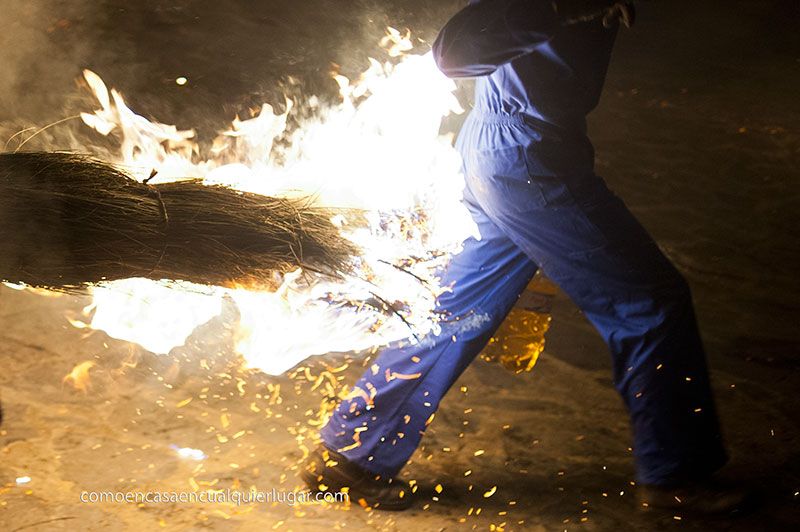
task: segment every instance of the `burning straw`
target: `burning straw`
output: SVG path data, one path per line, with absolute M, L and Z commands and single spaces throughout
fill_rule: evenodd
M 299 268 L 332 276 L 348 272 L 356 247 L 341 236 L 331 219 L 338 211 L 313 206 L 308 199 L 277 198 L 242 192 L 221 186 L 206 186 L 199 179 L 159 184 L 140 183 L 116 167 L 88 156 L 64 152 L 0 153 L 0 280 L 53 289 L 74 289 L 104 281 L 141 277 L 156 280 L 179 280 L 209 285 L 270 285 L 275 275 Z

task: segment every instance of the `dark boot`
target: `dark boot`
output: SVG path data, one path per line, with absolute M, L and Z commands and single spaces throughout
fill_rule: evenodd
M 687 515 L 729 515 L 742 511 L 751 501 L 750 495 L 746 490 L 708 481 L 692 483 L 673 487 L 668 487 L 649 485 L 639 485 L 637 494 L 641 509 L 646 510 L 658 510 L 674 512 L 678 514 L 683 513 Z
M 347 460 L 343 455 L 321 446 L 312 452 L 301 473 L 301 478 L 312 491 L 329 493 L 347 491 L 350 501 L 378 509 L 394 511 L 407 509 L 411 504 L 411 490 L 408 484 L 396 478 L 388 479 L 366 470 Z

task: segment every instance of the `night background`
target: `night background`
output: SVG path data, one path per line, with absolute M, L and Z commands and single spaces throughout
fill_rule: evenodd
M 588 117 L 597 155 L 596 170 L 644 224 L 691 285 L 731 461 L 724 473 L 759 489 L 761 502 L 753 514 L 716 522 L 643 516 L 636 510 L 630 484 L 633 475 L 627 414 L 612 386 L 608 350 L 589 323 L 563 293 L 557 296 L 545 353 L 533 372 L 516 375 L 477 359 L 447 397 L 403 478 L 417 480 L 422 496 L 413 510 L 400 514 L 316 506 L 79 505 L 79 491 L 141 487 L 188 490 L 199 481 L 221 486 L 297 488 L 298 442 L 312 436 L 307 411 L 318 407 L 322 397 L 303 373 L 274 377 L 239 368 L 224 320 L 213 320 L 186 345 L 161 358 L 128 343 L 72 327 L 66 318 L 77 314 L 89 300 L 73 295 L 52 298 L 0 287 L 0 382 L 5 418 L 0 435 L 0 526 L 7 530 L 155 528 L 237 530 L 344 528 L 351 529 L 486 529 L 503 524 L 506 530 L 790 530 L 800 526 L 800 286 L 797 276 L 800 260 L 800 4 L 795 0 L 640 1 L 636 26 L 620 34 L 600 107 Z M 337 98 L 332 69 L 353 77 L 366 68 L 368 56 L 387 59 L 377 45 L 387 26 L 410 30 L 421 54 L 462 2 L 305 0 L 153 1 L 0 1 L 0 139 L 4 142 L 22 128 L 45 125 L 95 107 L 80 83 L 82 69 L 89 68 L 125 95 L 128 106 L 145 117 L 196 131 L 203 146 L 236 115 L 244 117 L 265 102 L 282 108 L 285 93 L 299 100 L 315 94 L 325 101 Z M 39 134 L 29 149 L 76 149 L 114 142 L 69 122 Z M 202 471 L 173 459 L 170 444 L 202 448 L 211 456 Z M 62 381 L 78 363 L 93 359 L 92 387 L 83 393 Z M 362 355 L 343 374 L 349 383 L 362 372 Z M 468 109 L 471 83 L 463 82 L 457 94 Z M 304 365 L 317 375 L 325 360 L 316 358 Z M 282 402 L 268 401 L 276 385 L 282 388 Z M 457 131 L 459 118 L 449 118 L 443 127 Z M 200 395 L 206 399 L 178 407 L 185 398 Z M 14 481 L 25 474 L 33 480 L 21 487 Z M 482 495 L 495 485 L 498 491 L 489 499 Z

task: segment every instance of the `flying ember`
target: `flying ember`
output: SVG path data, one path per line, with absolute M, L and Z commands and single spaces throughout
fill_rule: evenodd
M 100 133 L 120 138 L 120 148 L 115 161 L 142 180 L 158 183 L 195 178 L 249 192 L 280 197 L 312 197 L 319 206 L 355 209 L 367 222 L 353 225 L 334 219 L 342 234 L 361 249 L 354 272 L 342 280 L 332 280 L 300 269 L 276 279 L 277 290 L 259 291 L 137 279 L 108 282 L 92 288 L 93 303 L 86 311 L 89 326 L 162 355 L 185 342 L 197 326 L 220 314 L 225 297 L 236 303 L 240 316 L 235 330 L 236 348 L 250 366 L 271 374 L 281 374 L 309 356 L 366 349 L 404 338 L 412 339 L 436 330 L 435 298 L 444 288 L 436 275 L 465 238 L 475 232 L 474 224 L 460 201 L 463 187 L 460 159 L 448 135 L 439 134 L 442 117 L 463 112 L 454 96 L 455 84 L 440 73 L 430 55 L 405 55 L 412 47 L 411 39 L 390 28 L 382 44 L 392 61 L 370 60 L 369 68 L 355 81 L 336 74 L 341 102 L 324 109 L 313 96 L 300 103 L 287 101 L 285 112 L 278 114 L 267 103 L 249 119 L 236 118 L 215 140 L 209 152 L 202 152 L 193 131 L 150 121 L 130 110 L 118 90 L 109 90 L 99 76 L 88 70 L 83 74 L 101 108 L 82 115 L 83 122 Z M 313 110 L 312 117 L 296 128 L 287 128 L 287 118 L 296 106 Z

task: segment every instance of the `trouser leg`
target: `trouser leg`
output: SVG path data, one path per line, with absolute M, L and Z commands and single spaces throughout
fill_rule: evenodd
M 321 433 L 324 444 L 367 470 L 392 477 L 402 468 L 416 448 L 441 399 L 458 377 L 481 350 L 508 313 L 536 271 L 536 265 L 489 220 L 467 193 L 465 201 L 480 231 L 481 240 L 470 238 L 465 243 L 462 252 L 452 259 L 444 274 L 443 286 L 452 285 L 452 290 L 439 297 L 438 306 L 445 316 L 440 335 L 428 335 L 415 345 L 395 345 L 384 350 L 356 384 L 352 394 L 339 405 Z
M 610 347 L 613 359 L 615 385 L 630 412 L 639 480 L 644 483 L 667 484 L 705 475 L 721 466 L 726 460 L 711 391 L 705 355 L 697 328 L 690 292 L 687 283 L 621 201 L 595 176 L 561 178 L 511 175 L 511 179 L 480 180 L 485 189 L 482 206 L 491 220 L 540 266 L 545 274 L 562 288 L 585 313 Z
M 542 177 L 530 175 L 526 150 L 505 138 L 513 139 L 514 127 L 496 127 L 509 135 L 498 135 L 490 128 L 479 128 L 463 138 L 477 137 L 476 145 L 489 145 L 497 137 L 497 150 L 464 150 L 470 208 L 484 238 L 466 242 L 463 252 L 452 260 L 444 282 L 455 284 L 453 292 L 442 297 L 441 307 L 452 315 L 440 335 L 429 337 L 419 345 L 393 347 L 384 351 L 358 383 L 353 394 L 338 407 L 322 434 L 324 443 L 370 471 L 394 476 L 413 452 L 442 396 L 489 339 L 535 272 L 537 263 L 577 303 L 608 344 L 613 356 L 614 382 L 631 414 L 639 481 L 663 485 L 706 474 L 726 462 L 703 349 L 698 333 L 689 288 L 682 277 L 624 205 L 597 176 Z

